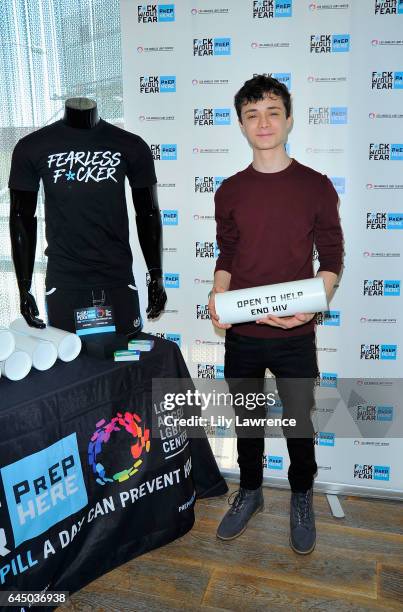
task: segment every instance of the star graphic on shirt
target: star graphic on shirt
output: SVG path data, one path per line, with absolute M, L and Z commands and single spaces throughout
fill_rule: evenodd
M 74 173 L 70 171 L 66 174 L 66 178 L 69 182 L 71 180 L 75 180 L 75 173 Z

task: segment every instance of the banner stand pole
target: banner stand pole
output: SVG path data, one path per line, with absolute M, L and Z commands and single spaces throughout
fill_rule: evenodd
M 332 514 L 335 518 L 344 518 L 345 516 L 344 512 L 339 499 L 337 495 L 335 494 L 326 494 L 326 497 L 330 507 Z

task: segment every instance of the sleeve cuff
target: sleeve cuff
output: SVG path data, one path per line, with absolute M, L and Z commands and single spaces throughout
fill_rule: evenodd
M 338 263 L 338 264 L 333 262 L 328 264 L 325 262 L 325 263 L 320 265 L 318 272 L 331 272 L 337 275 L 337 277 L 340 273 L 342 266 L 342 262 Z
M 232 262 L 222 262 L 218 260 L 215 267 L 214 274 L 218 271 L 225 271 L 231 274 L 232 274 Z

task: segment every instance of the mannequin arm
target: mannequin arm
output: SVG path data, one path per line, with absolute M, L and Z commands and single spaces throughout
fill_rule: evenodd
M 37 220 L 35 216 L 37 201 L 37 192 L 23 191 L 10 189 L 10 233 L 12 252 L 12 257 L 16 273 L 20 296 L 20 312 L 28 324 L 33 327 L 40 328 L 44 328 L 45 324 L 42 320 L 37 318 L 39 312 L 34 298 L 30 292 L 35 257 L 37 234 Z
M 148 306 L 146 311 L 149 319 L 157 318 L 164 308 L 167 298 L 162 279 L 162 228 L 160 212 L 158 202 L 156 184 L 151 187 L 139 188 L 132 188 L 133 201 L 136 213 L 136 222 L 140 246 L 150 275 L 150 282 L 148 286 Z

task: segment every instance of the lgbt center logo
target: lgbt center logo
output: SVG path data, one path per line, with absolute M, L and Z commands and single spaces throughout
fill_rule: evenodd
M 104 419 L 100 420 L 96 425 L 96 430 L 92 436 L 88 448 L 89 463 L 96 477 L 96 483 L 104 485 L 108 482 L 124 482 L 130 478 L 138 472 L 143 462 L 142 455 L 150 451 L 150 430 L 142 425 L 142 421 L 138 415 L 127 411 L 123 414 L 119 412 L 108 422 Z M 108 443 L 110 443 L 112 437 L 120 434 L 120 442 L 122 439 L 121 435 L 125 430 L 128 435 L 127 439 L 128 447 L 128 463 L 127 467 L 109 475 L 107 474 L 105 464 L 108 458 L 110 461 L 112 453 L 108 453 Z

